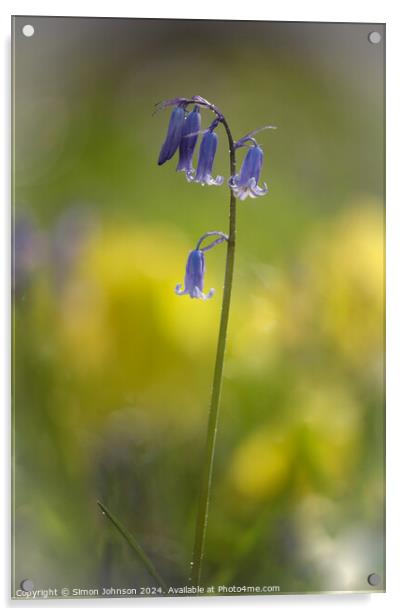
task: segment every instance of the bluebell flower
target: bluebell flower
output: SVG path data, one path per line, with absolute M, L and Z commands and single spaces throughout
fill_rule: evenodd
M 203 293 L 205 268 L 205 259 L 203 251 L 197 249 L 190 252 L 187 260 L 184 284 L 184 289 L 182 289 L 182 285 L 178 284 L 175 289 L 176 294 L 181 295 L 189 294 L 191 298 L 203 299 L 204 300 L 211 298 L 214 293 L 214 289 L 212 289 L 206 294 Z
M 264 183 L 262 188 L 257 185 L 260 177 L 264 154 L 262 150 L 257 144 L 255 144 L 249 148 L 244 160 L 239 174 L 232 176 L 229 180 L 229 184 L 235 196 L 241 200 L 245 199 L 249 196 L 253 198 L 267 194 L 268 190 L 267 185 Z
M 185 121 L 185 109 L 181 106 L 177 106 L 172 111 L 170 119 L 166 138 L 161 149 L 158 161 L 158 165 L 162 165 L 168 160 L 172 158 L 179 146 L 181 140 L 183 128 Z
M 187 177 L 189 181 L 193 181 L 202 185 L 221 185 L 225 181 L 223 177 L 218 175 L 215 179 L 212 176 L 212 169 L 218 142 L 218 137 L 211 127 L 204 133 L 201 143 L 196 174 L 188 174 Z
M 188 115 L 185 120 L 182 132 L 179 149 L 179 161 L 175 171 L 183 171 L 190 175 L 194 170 L 192 164 L 193 155 L 201 127 L 201 116 L 198 105 L 196 105 L 193 110 Z

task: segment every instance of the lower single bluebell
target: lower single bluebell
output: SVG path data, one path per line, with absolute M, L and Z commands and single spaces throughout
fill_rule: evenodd
M 202 299 L 210 299 L 214 293 L 214 289 L 212 289 L 205 295 L 203 291 L 204 286 L 205 264 L 205 258 L 204 253 L 212 249 L 221 243 L 229 239 L 227 234 L 219 231 L 212 231 L 203 234 L 197 243 L 195 250 L 190 252 L 187 260 L 184 283 L 184 289 L 181 284 L 176 285 L 175 292 L 179 295 L 189 294 L 191 298 Z M 215 238 L 211 243 L 203 246 L 204 240 Z
M 187 261 L 183 290 L 181 284 L 176 285 L 175 292 L 179 295 L 189 294 L 191 298 L 203 299 L 204 300 L 211 298 L 214 293 L 214 289 L 212 289 L 206 294 L 203 293 L 205 268 L 205 259 L 203 251 L 197 249 L 190 252 Z

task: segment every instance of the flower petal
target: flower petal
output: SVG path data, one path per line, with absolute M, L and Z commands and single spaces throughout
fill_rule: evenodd
M 205 183 L 208 185 L 222 185 L 224 181 L 224 177 L 219 175 L 217 175 L 215 179 L 210 175 L 206 175 L 208 176 L 205 179 Z
M 183 290 L 181 283 L 178 283 L 175 288 L 175 293 L 178 295 L 183 295 L 188 294 L 188 291 L 184 288 Z
M 255 181 L 250 185 L 249 189 L 250 191 L 250 196 L 259 197 L 259 196 L 263 196 L 268 193 L 268 188 L 266 183 L 263 183 L 263 187 L 259 187 Z

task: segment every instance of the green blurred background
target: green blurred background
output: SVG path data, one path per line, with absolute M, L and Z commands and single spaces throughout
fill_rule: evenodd
M 238 246 L 204 573 L 205 584 L 280 585 L 282 592 L 371 590 L 366 578 L 372 571 L 382 576 L 377 590 L 384 589 L 384 103 L 383 80 L 384 44 L 370 45 L 367 36 L 373 29 L 385 35 L 382 25 L 17 17 L 14 24 L 14 588 L 24 579 L 33 579 L 36 588 L 153 585 L 153 581 L 98 510 L 96 500 L 101 499 L 137 537 L 170 584 L 185 585 L 188 575 L 223 282 L 224 246 L 207 253 L 206 287 L 218 290 L 208 303 L 174 295 L 173 288 L 183 280 L 186 257 L 204 231 L 227 228 L 228 189 L 188 184 L 171 161 L 159 169 L 156 163 L 170 111 L 152 116 L 154 104 L 166 98 L 199 94 L 216 103 L 225 113 L 236 138 L 265 123 L 278 126 L 257 136 L 266 153 L 262 179 L 270 186 L 270 195 L 238 205 Z M 228 155 L 224 132 L 218 128 L 220 142 L 214 172 L 228 176 Z M 20 30 L 28 22 L 35 27 L 35 36 L 25 39 Z M 211 119 L 203 112 L 203 126 Z

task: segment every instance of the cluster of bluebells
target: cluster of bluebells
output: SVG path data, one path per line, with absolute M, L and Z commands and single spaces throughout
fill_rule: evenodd
M 214 106 L 200 97 L 193 97 L 193 99 L 175 99 L 161 103 L 161 108 L 173 105 L 166 137 L 159 154 L 158 164 L 162 165 L 169 160 L 179 151 L 179 159 L 175 170 L 184 172 L 188 181 L 199 183 L 203 185 L 221 185 L 225 179 L 220 175 L 214 177 L 212 171 L 218 144 L 217 127 L 223 120 L 223 116 Z M 248 134 L 234 143 L 235 149 L 242 147 L 248 148 L 239 173 L 229 178 L 228 184 L 236 197 L 243 200 L 249 197 L 255 198 L 267 194 L 268 190 L 267 186 L 264 182 L 261 188 L 258 184 L 260 177 L 264 156 L 262 148 L 252 136 L 262 128 Z M 200 107 L 197 100 L 203 105 L 212 110 L 216 116 L 212 122 L 206 129 L 202 130 Z M 200 136 L 200 144 L 197 165 L 194 169 L 193 162 L 195 150 Z M 194 107 L 189 112 L 187 108 L 191 102 L 195 102 Z
M 188 181 L 208 185 L 220 185 L 225 181 L 222 175 L 213 176 L 213 166 L 218 144 L 216 129 L 221 122 L 227 125 L 224 117 L 217 107 L 198 95 L 190 99 L 178 98 L 165 101 L 158 108 L 173 107 L 165 140 L 159 154 L 158 164 L 162 165 L 179 152 L 179 159 L 175 170 L 184 172 Z M 233 143 L 234 150 L 245 146 L 247 150 L 239 173 L 231 176 L 228 180 L 228 184 L 234 196 L 243 201 L 248 197 L 254 198 L 267 194 L 268 190 L 266 183 L 259 185 L 264 156 L 262 149 L 253 136 L 262 129 L 275 127 L 266 126 L 251 132 Z M 207 294 L 203 293 L 205 269 L 204 252 L 229 238 L 222 232 L 210 232 L 203 235 L 198 242 L 195 249 L 189 254 L 186 266 L 184 286 L 178 284 L 175 290 L 178 295 L 188 294 L 191 298 L 208 299 L 215 293 L 212 288 Z M 201 124 L 200 106 L 205 107 L 216 115 L 210 126 L 203 130 Z M 193 167 L 193 159 L 199 136 L 200 142 L 197 165 Z M 204 240 L 210 236 L 217 236 L 215 240 L 206 247 L 201 247 Z M 194 104 L 192 110 L 187 109 Z
M 215 129 L 218 124 L 216 119 L 207 130 L 201 132 L 201 117 L 200 108 L 197 104 L 188 114 L 185 110 L 185 106 L 181 104 L 174 108 L 171 115 L 167 134 L 159 155 L 158 164 L 161 165 L 173 157 L 177 150 L 179 150 L 179 159 L 176 170 L 184 172 L 188 181 L 200 183 L 202 185 L 221 185 L 224 180 L 222 176 L 212 177 L 212 169 L 218 143 L 218 139 Z M 199 152 L 197 169 L 193 169 L 193 158 L 198 139 L 202 133 L 202 137 Z

